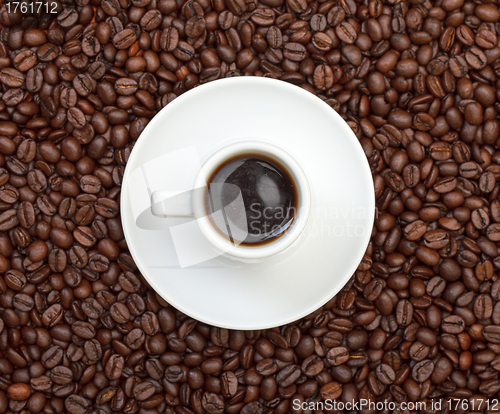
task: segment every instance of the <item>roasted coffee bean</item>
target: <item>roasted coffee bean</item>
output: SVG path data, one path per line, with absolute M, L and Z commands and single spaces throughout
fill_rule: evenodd
M 295 62 L 299 62 L 303 61 L 306 57 L 307 56 L 307 52 L 305 48 L 302 44 L 298 43 L 287 43 L 284 45 L 284 49 L 283 53 L 286 58 L 290 60 Z
M 15 291 L 21 291 L 25 286 L 27 282 L 27 280 L 24 274 L 17 270 L 13 269 L 7 271 L 4 277 L 4 282 L 6 286 Z
M 31 378 L 30 380 L 30 384 L 32 388 L 36 391 L 41 392 L 45 392 L 49 390 L 52 386 L 52 382 L 50 378 L 48 376 L 42 375 L 42 376 L 35 378 Z
M 295 365 L 289 365 L 281 370 L 277 373 L 276 380 L 279 386 L 285 388 L 291 385 L 297 381 L 301 375 L 300 368 Z
M 72 84 L 75 91 L 81 96 L 86 97 L 93 92 L 93 82 L 91 78 L 87 76 L 81 74 L 75 76 L 72 80 Z M 76 128 L 82 128 L 83 120 L 80 119 L 81 117 L 79 112 L 72 111 L 72 118 L 77 118 L 71 124 Z M 77 107 L 73 109 L 78 109 Z
M 73 379 L 73 375 L 72 371 L 68 368 L 63 366 L 55 366 L 51 371 L 50 377 L 54 384 L 66 384 L 70 383 Z
M 127 306 L 120 302 L 118 302 L 113 304 L 109 310 L 110 312 L 111 317 L 118 323 L 124 324 L 128 322 L 130 318 L 130 313 L 127 307 Z
M 17 88 L 23 86 L 25 81 L 25 77 L 19 70 L 12 68 L 4 68 L 0 70 L 0 82 L 9 87 Z
M 28 312 L 32 310 L 34 306 L 34 299 L 30 296 L 26 294 L 20 293 L 19 293 L 14 296 L 12 303 L 14 307 L 18 310 L 22 312 Z
M 323 370 L 324 364 L 322 360 L 316 356 L 311 356 L 307 358 L 303 362 L 302 366 L 302 370 L 306 376 L 314 376 L 320 373 Z
M 63 350 L 58 346 L 52 346 L 45 351 L 41 356 L 40 360 L 42 364 L 45 368 L 50 369 L 58 365 L 63 357 Z
M 25 72 L 32 68 L 37 62 L 37 56 L 35 52 L 30 49 L 21 52 L 14 58 L 13 63 L 14 67 L 21 72 Z
M 340 40 L 347 44 L 352 44 L 356 41 L 357 37 L 356 29 L 349 23 L 347 22 L 342 22 L 336 26 L 335 31 L 335 32 Z
M 25 400 L 30 397 L 31 393 L 31 391 L 29 385 L 21 383 L 15 383 L 10 385 L 7 389 L 7 393 L 8 397 L 14 401 L 20 401 Z
M 236 393 L 238 388 L 238 384 L 236 375 L 233 372 L 229 371 L 228 372 L 224 372 L 221 376 L 221 391 L 223 395 L 227 398 L 234 396 Z
M 42 320 L 43 324 L 48 328 L 50 328 L 58 323 L 62 320 L 63 314 L 63 310 L 60 304 L 55 304 L 50 307 L 43 313 Z
M 126 49 L 130 47 L 136 41 L 137 37 L 135 31 L 131 29 L 125 29 L 117 33 L 113 38 L 113 45 L 118 49 Z
M 116 380 L 121 377 L 122 372 L 124 367 L 124 358 L 117 354 L 113 354 L 108 360 L 105 366 L 104 370 L 106 377 L 110 380 Z
M 64 407 L 65 405 L 66 410 L 72 414 L 85 414 L 89 410 L 90 406 L 88 400 L 76 394 L 72 394 L 67 397 L 64 402 Z
M 182 61 L 186 61 L 186 62 L 192 59 L 195 53 L 194 49 L 189 43 L 182 40 L 180 40 L 177 45 L 173 52 L 173 55 L 178 59 Z
M 321 387 L 321 395 L 324 400 L 330 399 L 334 399 L 339 398 L 342 394 L 342 386 L 340 383 L 336 382 L 329 382 Z
M 464 319 L 457 315 L 451 315 L 444 318 L 441 325 L 444 332 L 454 334 L 458 334 L 462 332 L 463 332 L 465 324 Z
M 134 398 L 138 401 L 144 401 L 150 398 L 154 395 L 155 391 L 155 389 L 154 385 L 148 382 L 144 382 L 135 386 L 133 390 L 133 394 Z
M 134 94 L 137 90 L 138 88 L 137 83 L 135 80 L 128 78 L 119 78 L 115 83 L 115 88 L 118 95 L 123 95 L 125 96 Z
M 19 224 L 19 220 L 16 213 L 16 210 L 12 209 L 6 211 L 1 214 L 0 215 L 0 231 L 7 231 L 15 227 Z
M 500 329 L 498 329 L 498 326 L 485 326 L 483 330 L 483 336 L 489 341 L 496 344 L 500 342 Z
M 176 48 L 178 44 L 179 40 L 179 32 L 175 27 L 171 26 L 164 29 L 161 35 L 160 42 L 160 47 L 165 51 L 169 52 L 173 52 Z
M 80 336 L 81 338 L 88 339 L 92 339 L 95 335 L 95 329 L 90 323 L 77 321 L 78 322 L 74 322 L 71 326 L 71 329 L 74 334 Z
M 346 363 L 349 359 L 349 351 L 344 347 L 335 347 L 330 350 L 327 355 L 327 360 L 331 365 L 336 366 Z
M 395 380 L 396 378 L 396 374 L 393 368 L 390 366 L 386 364 L 379 364 L 375 372 L 378 379 L 381 383 L 388 385 L 392 384 Z

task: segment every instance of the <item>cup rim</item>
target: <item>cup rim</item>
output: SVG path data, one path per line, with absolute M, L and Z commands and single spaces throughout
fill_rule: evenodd
M 207 181 L 215 169 L 226 160 L 234 156 L 250 152 L 259 154 L 274 158 L 284 166 L 292 177 L 297 187 L 298 199 L 297 212 L 289 229 L 281 236 L 274 241 L 258 246 L 250 246 L 234 245 L 217 231 L 209 219 L 204 200 L 206 191 L 195 191 L 192 200 L 192 205 L 195 218 L 202 233 L 215 248 L 222 253 L 241 259 L 259 259 L 272 256 L 288 248 L 298 238 L 305 228 L 310 213 L 311 199 L 309 184 L 306 176 L 303 170 L 296 160 L 287 152 L 278 146 L 257 140 L 245 140 L 225 146 L 214 153 L 204 162 L 195 179 L 194 188 L 206 187 Z

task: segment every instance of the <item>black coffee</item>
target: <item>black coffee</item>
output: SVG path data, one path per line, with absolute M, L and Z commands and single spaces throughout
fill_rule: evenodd
M 298 200 L 297 188 L 292 178 L 285 168 L 274 160 L 259 154 L 249 154 L 232 157 L 217 169 L 208 180 L 208 190 L 206 196 L 206 206 L 211 222 L 220 233 L 236 244 L 257 246 L 268 243 L 283 235 L 293 222 L 296 213 Z

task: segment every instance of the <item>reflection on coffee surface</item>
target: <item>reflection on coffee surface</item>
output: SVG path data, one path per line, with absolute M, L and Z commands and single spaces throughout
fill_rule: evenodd
M 268 243 L 283 235 L 293 222 L 297 207 L 298 197 L 296 186 L 292 178 L 286 169 L 275 160 L 258 154 L 242 154 L 229 159 L 216 169 L 207 182 L 206 206 L 212 225 L 222 234 L 236 244 L 256 246 Z

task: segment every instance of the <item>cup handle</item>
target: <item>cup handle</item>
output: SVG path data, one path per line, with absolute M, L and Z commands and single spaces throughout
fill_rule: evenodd
M 193 191 L 189 191 L 178 193 L 167 191 L 156 191 L 151 194 L 151 211 L 153 215 L 160 216 L 185 217 L 191 217 L 194 215 L 192 207 L 192 197 Z

